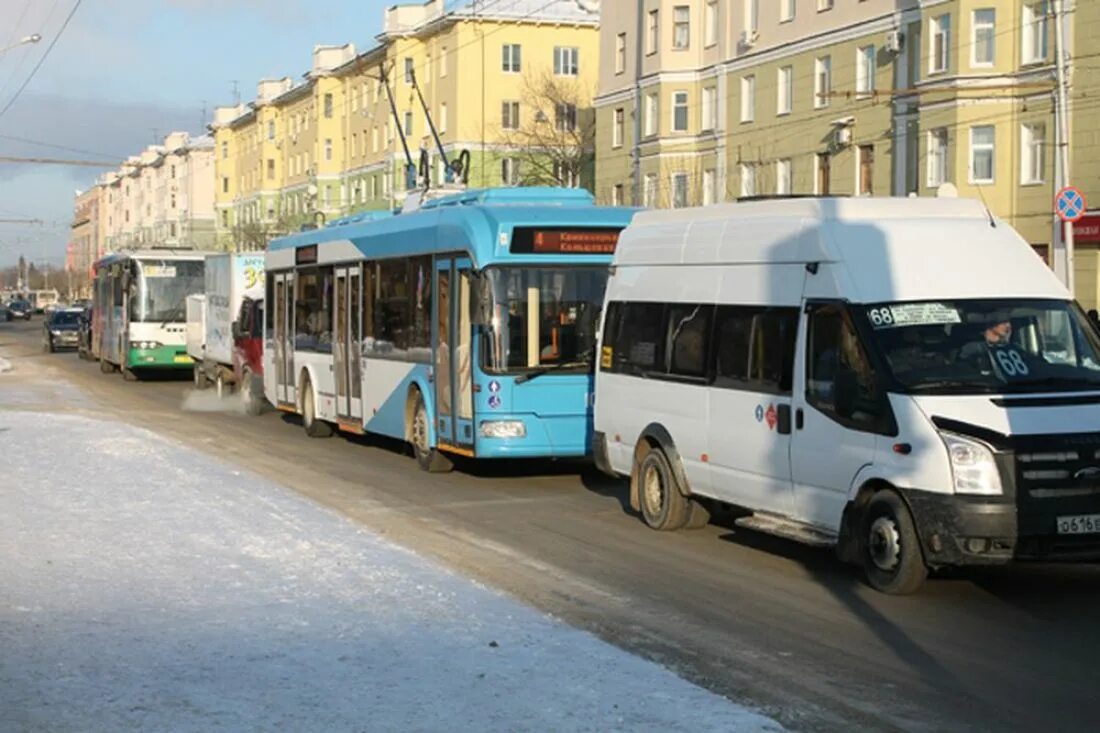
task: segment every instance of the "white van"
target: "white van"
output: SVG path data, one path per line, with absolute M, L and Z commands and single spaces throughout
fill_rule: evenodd
M 871 586 L 889 593 L 913 592 L 932 568 L 1028 559 L 1100 559 L 1100 338 L 1080 307 L 1024 240 L 975 201 L 956 199 L 781 199 L 638 214 L 620 238 L 606 294 L 596 385 L 594 452 L 601 469 L 630 477 L 630 501 L 652 528 L 667 530 L 707 523 L 709 499 L 750 511 L 739 523 L 813 544 L 835 545 L 841 557 L 864 564 Z

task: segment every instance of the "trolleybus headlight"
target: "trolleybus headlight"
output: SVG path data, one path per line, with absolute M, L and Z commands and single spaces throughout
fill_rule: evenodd
M 480 423 L 479 429 L 481 436 L 492 438 L 522 438 L 526 436 L 526 429 L 523 421 L 506 420 L 502 421 L 484 421 Z
M 1003 493 L 1000 477 L 992 451 L 982 442 L 949 433 L 940 433 L 949 454 L 955 493 L 964 494 L 999 495 Z

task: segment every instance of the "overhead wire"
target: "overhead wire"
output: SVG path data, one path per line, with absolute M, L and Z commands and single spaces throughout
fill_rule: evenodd
M 66 17 L 60 28 L 53 38 L 41 57 L 22 84 L 4 107 L 0 109 L 0 119 L 9 111 L 33 79 L 48 57 L 60 39 L 82 2 L 82 0 L 76 0 L 72 8 Z

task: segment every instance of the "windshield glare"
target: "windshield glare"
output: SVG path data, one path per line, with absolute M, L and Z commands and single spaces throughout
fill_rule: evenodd
M 65 311 L 58 311 L 51 316 L 50 325 L 73 325 L 78 324 L 81 315 L 79 312 Z
M 485 273 L 491 284 L 492 316 L 482 351 L 483 368 L 488 372 L 500 373 L 552 368 L 582 371 L 588 368 L 595 347 L 597 324 L 608 277 L 607 267 L 498 267 L 487 269 Z
M 186 320 L 186 296 L 204 291 L 204 263 L 200 260 L 143 260 L 136 263 L 137 273 L 135 294 L 131 299 L 131 321 L 143 322 L 182 322 Z
M 966 300 L 911 303 L 890 303 L 862 306 L 871 325 L 874 339 L 896 381 L 913 392 L 946 393 L 1095 389 L 1100 387 L 1100 338 L 1081 310 L 1071 302 L 1056 301 L 990 300 Z

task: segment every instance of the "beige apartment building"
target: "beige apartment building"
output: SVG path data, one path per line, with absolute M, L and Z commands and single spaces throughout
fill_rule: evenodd
M 210 249 L 214 243 L 214 144 L 209 136 L 191 137 L 187 132 L 174 132 L 165 137 L 162 144 L 150 146 L 140 153 L 127 159 L 118 170 L 107 173 L 99 180 L 101 217 L 105 217 L 105 249 L 110 252 L 155 247 L 174 247 L 188 249 Z
M 67 268 L 75 277 L 79 283 L 89 276 L 92 264 L 106 253 L 106 225 L 103 207 L 103 187 L 96 185 L 82 192 L 78 192 L 74 201 L 73 221 L 67 261 Z
M 605 12 L 600 35 L 601 66 L 597 101 L 597 197 L 603 202 L 665 207 L 696 205 L 760 195 L 934 195 L 948 182 L 963 196 L 982 198 L 1049 259 L 1055 230 L 1052 203 L 1056 190 L 1055 23 L 1045 0 L 623 0 L 612 15 Z M 1064 0 L 1070 93 L 1070 168 L 1073 182 L 1100 204 L 1100 129 L 1092 100 L 1100 89 L 1097 60 L 1089 42 L 1100 37 L 1100 2 Z M 1090 308 L 1098 302 L 1099 218 L 1094 227 L 1082 227 L 1075 265 L 1078 298 Z
M 388 7 L 377 43 L 364 51 L 352 45 L 314 47 L 309 70 L 302 77 L 260 81 L 253 102 L 217 109 L 210 127 L 215 143 L 216 204 L 219 242 L 223 247 L 260 247 L 273 235 L 350 213 L 399 206 L 405 197 L 408 159 L 419 171 L 422 154 L 433 186 L 447 179 L 440 148 L 449 161 L 469 150 L 469 186 L 546 184 L 594 186 L 594 114 L 591 103 L 596 92 L 599 60 L 599 3 L 588 0 L 522 0 L 457 4 L 431 0 Z

